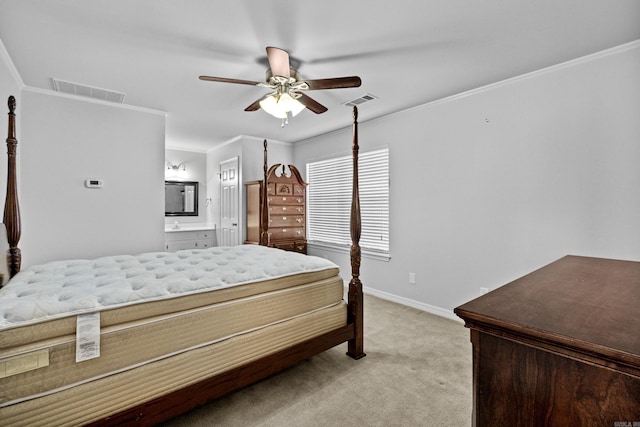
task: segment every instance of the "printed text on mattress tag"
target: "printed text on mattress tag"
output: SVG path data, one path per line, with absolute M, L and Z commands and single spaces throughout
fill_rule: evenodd
M 100 312 L 96 313 L 82 314 L 77 316 L 76 343 L 76 362 L 79 362 L 99 357 L 100 355 Z

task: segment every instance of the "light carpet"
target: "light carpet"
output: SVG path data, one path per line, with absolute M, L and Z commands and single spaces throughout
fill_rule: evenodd
M 164 423 L 163 427 L 202 426 L 296 426 L 303 427 L 326 426 L 470 426 L 472 406 L 472 350 L 467 329 L 459 322 L 365 294 L 365 358 L 356 361 L 345 355 L 346 344 L 340 345 L 278 374 Z

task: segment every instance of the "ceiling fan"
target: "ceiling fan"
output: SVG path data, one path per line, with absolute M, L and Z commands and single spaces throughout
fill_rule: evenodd
M 282 127 L 286 124 L 289 116 L 295 116 L 306 107 L 317 115 L 326 112 L 327 108 L 310 97 L 302 91 L 358 87 L 361 85 L 361 79 L 357 76 L 330 78 L 310 80 L 302 79 L 296 70 L 291 67 L 288 51 L 274 47 L 266 47 L 269 68 L 264 82 L 206 76 L 200 76 L 199 80 L 250 85 L 267 88 L 274 90 L 248 106 L 244 111 L 255 111 L 261 108 L 270 114 L 283 120 Z

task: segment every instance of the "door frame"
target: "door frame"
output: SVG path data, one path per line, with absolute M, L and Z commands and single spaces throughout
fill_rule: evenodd
M 219 204 L 220 208 L 219 212 L 220 218 L 219 244 L 223 243 L 223 214 L 224 210 L 223 205 L 223 192 L 222 169 L 223 164 L 232 162 L 236 162 L 237 166 L 237 228 L 236 232 L 237 236 L 237 245 L 242 244 L 244 237 L 244 216 L 243 212 L 244 203 L 242 203 L 244 195 L 243 189 L 240 156 L 235 156 L 219 162 L 218 166 L 219 188 Z

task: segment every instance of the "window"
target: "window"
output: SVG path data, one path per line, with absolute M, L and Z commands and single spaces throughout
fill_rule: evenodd
M 308 239 L 310 243 L 328 244 L 333 246 L 350 247 L 351 243 L 350 226 L 350 217 L 352 190 L 352 156 L 346 156 L 307 164 L 308 196 Z M 362 229 L 360 243 L 363 252 L 375 253 L 383 255 L 389 254 L 389 155 L 388 148 L 359 154 L 359 189 Z

